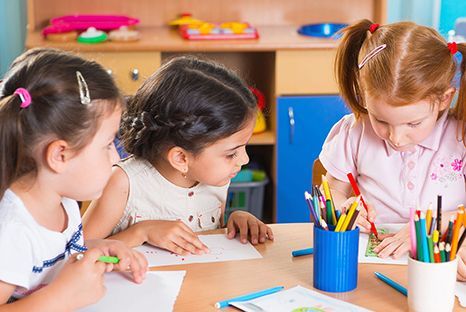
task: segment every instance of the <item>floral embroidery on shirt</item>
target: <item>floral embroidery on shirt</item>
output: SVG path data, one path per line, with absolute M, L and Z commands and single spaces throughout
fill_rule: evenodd
M 436 181 L 444 185 L 444 187 L 448 187 L 448 184 L 455 182 L 463 178 L 462 170 L 463 168 L 463 161 L 457 156 L 459 155 L 451 154 L 447 156 L 443 155 L 435 158 L 432 164 L 431 169 L 430 176 L 431 180 Z
M 452 167 L 454 171 L 461 171 L 462 167 L 462 165 L 463 161 L 460 159 L 454 159 L 454 160 L 451 164 Z

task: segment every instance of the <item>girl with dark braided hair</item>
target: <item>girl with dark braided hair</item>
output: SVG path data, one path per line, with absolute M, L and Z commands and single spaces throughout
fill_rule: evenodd
M 135 247 L 146 242 L 179 254 L 193 253 L 198 254 L 208 252 L 207 248 L 198 238 L 195 232 L 217 228 L 222 225 L 228 186 L 231 180 L 249 160 L 245 147 L 252 134 L 256 117 L 256 99 L 241 79 L 229 70 L 215 63 L 204 61 L 191 57 L 179 57 L 171 60 L 149 77 L 129 102 L 122 126 L 122 143 L 131 156 L 117 165 L 101 198 L 92 203 L 84 217 L 84 229 L 86 236 L 95 238 L 111 236 Z M 238 232 L 242 242 L 247 243 L 248 234 L 253 245 L 274 238 L 271 229 L 248 212 L 236 211 L 230 215 L 227 225 L 229 238 L 234 238 Z

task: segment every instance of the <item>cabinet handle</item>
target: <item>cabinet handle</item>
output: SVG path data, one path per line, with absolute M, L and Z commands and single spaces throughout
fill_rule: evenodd
M 290 128 L 289 133 L 289 143 L 292 144 L 293 144 L 294 135 L 295 123 L 294 112 L 293 107 L 289 107 L 288 109 L 289 125 Z
M 131 79 L 134 81 L 137 81 L 139 78 L 139 70 L 137 68 L 133 68 L 135 69 L 132 69 L 130 75 L 131 75 Z

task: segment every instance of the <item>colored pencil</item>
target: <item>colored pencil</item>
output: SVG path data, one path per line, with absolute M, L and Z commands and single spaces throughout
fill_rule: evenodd
M 328 228 L 328 226 L 325 220 L 321 219 L 321 223 L 322 227 L 326 230 L 330 230 Z
M 361 195 L 359 188 L 352 174 L 353 173 L 348 173 L 347 176 L 351 185 L 353 189 L 354 194 L 357 196 Z M 377 237 L 378 237 L 378 233 L 374 223 L 372 222 L 370 222 L 371 226 L 371 232 Z M 368 207 L 364 200 L 362 196 L 361 197 L 361 201 L 367 213 L 368 211 Z
M 312 220 L 316 226 L 321 227 L 319 220 L 319 218 L 317 215 L 317 213 L 314 206 L 313 205 L 312 197 L 306 190 L 304 194 L 306 202 L 310 211 L 310 215 Z
M 450 243 L 447 243 L 445 246 L 445 252 L 446 262 L 450 261 L 450 255 L 451 247 Z
M 410 224 L 409 222 L 410 230 L 410 250 L 411 258 L 416 259 L 417 253 L 416 234 L 415 224 L 414 219 L 415 210 L 414 207 L 411 207 L 410 210 Z
M 353 202 L 347 214 L 347 216 L 344 223 L 343 224 L 341 230 L 343 232 L 347 230 L 349 222 L 350 222 L 353 215 L 359 203 L 361 196 L 359 195 Z
M 430 234 L 431 225 L 432 221 L 432 209 L 430 205 L 429 206 L 428 210 L 427 208 L 426 217 L 426 228 L 429 234 Z
M 435 262 L 434 255 L 434 248 L 432 238 L 431 236 L 426 236 L 428 249 L 429 261 L 424 261 L 427 262 L 431 262 L 431 263 Z
M 432 218 L 432 220 L 431 225 L 429 230 L 428 228 L 428 235 L 432 235 L 432 234 L 436 227 L 436 218 Z
M 374 273 L 378 279 L 379 278 L 382 281 L 404 295 L 405 296 L 409 295 L 408 294 L 407 289 L 396 282 L 392 280 L 386 276 L 378 272 L 374 272 Z
M 437 217 L 436 215 L 437 221 L 437 229 L 440 233 L 441 232 L 441 228 L 442 214 L 442 197 L 443 196 L 439 195 L 437 197 Z
M 429 249 L 428 247 L 425 223 L 425 217 L 422 212 L 421 214 L 420 223 L 421 227 L 420 228 L 421 236 L 421 240 L 423 256 L 422 261 L 425 262 L 430 262 Z
M 292 255 L 293 257 L 297 257 L 307 255 L 313 254 L 313 248 L 305 248 L 307 249 L 296 250 L 292 251 Z
M 447 243 L 450 243 L 451 245 L 451 242 L 453 231 L 454 226 L 455 222 L 453 214 L 450 218 L 450 219 L 446 233 L 446 238 L 443 240 Z
M 441 262 L 446 262 L 445 247 L 445 242 L 440 242 L 439 247 L 440 254 L 441 260 Z
M 463 219 L 464 211 L 460 210 L 458 210 L 457 215 L 457 217 L 453 231 L 451 247 L 450 260 L 454 260 L 456 256 L 458 246 L 458 242 L 460 230 L 463 225 Z
M 345 222 L 347 217 L 346 213 L 343 213 L 338 221 L 337 225 L 334 231 L 336 232 L 340 232 L 344 223 Z
M 215 307 L 219 309 L 227 307 L 231 302 L 245 301 L 250 300 L 264 296 L 278 292 L 284 289 L 283 285 L 278 287 L 275 287 L 255 292 L 240 296 L 226 300 L 220 301 L 215 304 Z
M 322 184 L 324 191 L 326 201 L 329 200 L 330 200 L 331 214 L 332 225 L 336 226 L 337 223 L 335 211 L 335 207 L 329 185 L 328 186 L 328 181 L 325 175 L 323 175 L 321 176 L 322 180 Z M 330 223 L 328 219 L 327 221 L 329 223 Z
M 347 230 L 353 230 L 356 226 L 356 221 L 360 213 L 360 209 L 359 205 L 356 209 L 356 210 L 351 219 L 349 224 L 348 225 Z
M 319 203 L 318 194 L 315 189 L 315 187 L 312 187 L 312 196 L 314 208 L 315 209 L 317 214 L 318 220 L 320 220 L 321 212 Z
M 335 225 L 333 222 L 332 211 L 332 206 L 331 201 L 332 200 L 328 199 L 326 201 L 326 219 L 328 224 Z
M 434 247 L 434 261 L 435 263 L 439 263 L 441 262 L 441 258 L 439 248 L 436 244 Z
M 419 217 L 416 213 L 414 217 L 416 233 L 417 251 L 417 260 L 419 261 L 423 261 L 423 252 L 422 248 L 423 246 L 421 242 L 421 233 Z
M 436 230 L 435 229 L 432 235 L 432 240 L 434 244 L 437 244 L 439 241 L 439 232 Z

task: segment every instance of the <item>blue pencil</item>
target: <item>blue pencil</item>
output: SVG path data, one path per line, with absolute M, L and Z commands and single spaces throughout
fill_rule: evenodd
M 382 274 L 378 272 L 374 272 L 377 278 L 378 278 L 393 288 L 401 293 L 405 296 L 407 296 L 407 289 L 389 278 Z
M 255 292 L 230 299 L 222 301 L 216 302 L 215 307 L 219 309 L 227 307 L 231 302 L 235 302 L 251 300 L 260 297 L 275 293 L 284 289 L 284 287 L 282 286 L 277 286 L 279 287 L 275 287 Z
M 292 251 L 292 256 L 295 257 L 307 255 L 313 254 L 313 248 L 305 248 L 307 249 L 296 250 Z

